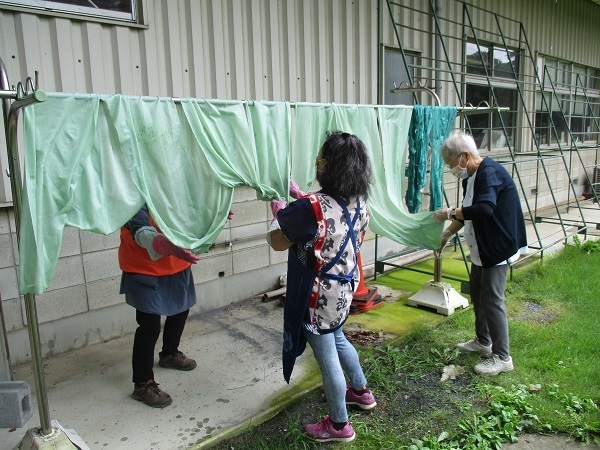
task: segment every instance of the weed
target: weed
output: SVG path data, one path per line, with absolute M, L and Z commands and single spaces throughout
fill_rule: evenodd
M 311 442 L 307 440 L 301 422 L 301 418 L 293 416 L 286 412 L 287 422 L 287 428 L 283 430 L 284 432 L 284 440 L 290 449 L 301 450 L 307 450 L 312 448 Z
M 573 436 L 586 443 L 591 442 L 593 436 L 597 436 L 600 431 L 600 422 L 596 421 L 588 424 L 587 415 L 598 411 L 598 406 L 591 398 L 579 396 L 570 393 L 566 394 L 561 392 L 558 385 L 551 385 L 548 390 L 548 396 L 561 404 L 564 410 L 555 410 L 555 413 L 562 418 L 563 426 L 569 427 Z
M 583 244 L 576 234 L 573 238 L 573 244 L 565 244 L 568 246 L 572 246 L 581 251 L 589 254 L 594 253 L 600 251 L 600 240 L 586 240 Z
M 439 360 L 445 365 L 446 365 L 456 360 L 460 354 L 460 350 L 456 348 L 445 348 L 441 350 L 434 347 L 430 349 L 430 354 Z

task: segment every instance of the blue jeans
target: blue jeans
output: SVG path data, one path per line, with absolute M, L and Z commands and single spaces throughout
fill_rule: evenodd
M 359 389 L 366 386 L 367 381 L 363 372 L 356 349 L 346 338 L 343 333 L 342 326 L 335 331 L 321 335 L 314 334 L 305 329 L 303 331 L 307 341 L 311 347 L 322 373 L 323 384 L 328 406 L 330 419 L 335 422 L 348 422 L 348 416 L 345 399 L 347 382 L 344 373 L 348 376 L 349 384 L 352 388 Z

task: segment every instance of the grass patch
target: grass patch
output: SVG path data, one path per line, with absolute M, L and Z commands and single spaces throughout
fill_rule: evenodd
M 517 439 L 521 432 L 562 433 L 584 442 L 600 441 L 600 373 L 598 369 L 600 328 L 597 315 L 600 310 L 600 284 L 597 279 L 600 268 L 600 247 L 576 243 L 554 257 L 516 270 L 513 279 L 507 286 L 507 304 L 511 341 L 511 353 L 515 363 L 515 371 L 489 378 L 475 375 L 471 369 L 480 359 L 475 355 L 459 354 L 454 348 L 454 343 L 471 338 L 474 333 L 472 310 L 459 311 L 447 318 L 437 315 L 432 319 L 415 319 L 411 332 L 401 339 L 389 341 L 377 349 L 360 349 L 366 375 L 378 401 L 378 407 L 371 412 L 350 411 L 350 418 L 358 436 L 352 443 L 325 445 L 330 448 L 359 449 L 493 449 Z M 303 437 L 303 423 L 320 419 L 328 411 L 318 389 L 269 421 L 238 437 L 215 445 L 219 449 L 304 449 L 323 448 L 323 444 L 315 444 Z M 406 271 L 399 270 L 376 281 L 397 289 L 416 291 L 431 276 L 416 274 L 407 282 Z M 388 309 L 391 318 L 402 312 L 400 301 L 370 312 L 366 316 L 384 315 Z M 443 369 L 450 365 L 463 367 L 465 372 L 448 381 L 439 382 Z M 444 260 L 444 271 L 449 266 L 460 277 L 466 275 Z

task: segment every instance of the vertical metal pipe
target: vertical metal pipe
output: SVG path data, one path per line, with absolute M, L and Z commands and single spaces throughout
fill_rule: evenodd
M 434 48 L 435 56 L 435 87 L 434 87 L 437 97 L 441 99 L 442 92 L 442 33 L 441 24 L 436 27 L 436 17 L 440 17 L 442 10 L 442 0 L 435 0 L 435 14 L 432 18 L 432 27 L 435 31 L 435 44 Z
M 434 282 L 441 282 L 442 265 L 441 258 L 441 251 L 435 249 L 434 254 Z
M 435 35 L 434 55 L 435 57 L 434 67 L 435 65 L 434 87 L 435 93 L 438 99 L 438 107 L 441 100 L 442 92 L 442 38 L 443 40 L 441 24 L 436 20 L 441 16 L 442 8 L 441 0 L 435 0 L 434 14 L 432 16 L 432 25 Z M 441 258 L 441 251 L 436 250 L 434 253 L 434 282 L 441 282 L 442 275 Z
M 6 375 L 6 380 L 12 380 L 12 370 L 10 360 L 10 349 L 8 344 L 8 340 L 1 298 L 0 299 L 0 317 L 2 332 L 3 334 L 2 339 L 4 343 L 6 359 L 6 369 L 8 373 Z M 9 89 L 9 83 L 6 70 L 2 60 L 0 57 L 0 91 Z M 8 111 L 10 107 L 10 101 L 6 98 L 2 97 L 2 105 L 3 117 L 5 128 L 5 137 L 7 138 L 8 135 L 6 126 L 8 117 Z M 4 366 L 0 372 L 5 371 Z M 0 173 L 0 177 L 5 175 Z M 4 376 L 1 373 L 0 376 Z
M 20 216 L 22 193 L 22 185 L 18 151 L 17 146 L 17 128 L 19 111 L 23 106 L 46 100 L 46 94 L 40 91 L 36 91 L 26 99 L 15 101 L 11 106 L 7 99 L 3 100 L 7 148 L 15 224 L 18 245 L 20 246 Z M 35 301 L 35 296 L 31 294 L 25 294 L 25 303 L 34 375 L 40 420 L 41 435 L 50 435 L 52 431 L 44 374 L 40 339 L 39 334 L 39 326 Z M 0 59 L 0 89 L 9 90 L 8 80 L 4 64 Z M 6 109 L 7 102 L 10 106 Z
M 26 314 L 28 322 L 28 329 L 34 372 L 34 379 L 36 387 L 36 396 L 38 403 L 38 410 L 40 418 L 40 422 L 41 434 L 45 436 L 52 434 L 52 431 L 48 400 L 43 369 L 43 364 L 39 331 L 39 326 L 35 298 L 34 294 L 25 294 L 25 302 Z

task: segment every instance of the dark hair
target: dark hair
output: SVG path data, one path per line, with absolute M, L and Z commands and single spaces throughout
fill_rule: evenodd
M 320 151 L 320 158 L 326 160 L 325 171 L 319 175 L 319 182 L 323 191 L 331 195 L 338 195 L 345 199 L 358 196 L 367 199 L 371 181 L 371 169 L 365 147 L 362 141 L 357 136 L 344 132 L 337 131 L 329 133 Z

